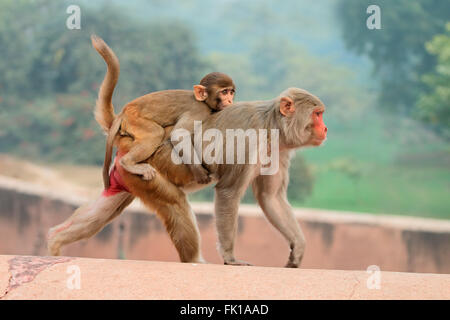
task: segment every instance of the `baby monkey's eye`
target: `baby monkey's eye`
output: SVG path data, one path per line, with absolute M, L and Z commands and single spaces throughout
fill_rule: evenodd
M 221 94 L 226 95 L 229 93 L 232 93 L 230 94 L 234 95 L 235 91 L 234 89 L 225 89 L 221 91 Z

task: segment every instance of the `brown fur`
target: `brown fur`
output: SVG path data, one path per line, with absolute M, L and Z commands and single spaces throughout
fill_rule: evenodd
M 255 197 L 269 221 L 279 230 L 289 243 L 291 251 L 286 267 L 299 267 L 305 248 L 305 238 L 294 216 L 286 195 L 289 176 L 288 171 L 292 150 L 300 147 L 320 145 L 326 137 L 313 126 L 313 112 L 324 112 L 325 107 L 319 99 L 304 90 L 291 88 L 282 93 L 279 97 L 270 101 L 248 102 L 237 103 L 216 114 L 211 115 L 203 124 L 203 130 L 214 128 L 221 130 L 224 137 L 226 129 L 280 129 L 279 151 L 280 161 L 279 171 L 274 175 L 259 175 L 260 164 L 218 164 L 208 165 L 208 169 L 217 179 L 215 190 L 215 207 L 216 223 L 221 253 L 226 264 L 239 265 L 248 265 L 243 261 L 236 260 L 234 256 L 234 243 L 237 227 L 237 214 L 240 200 L 249 184 L 252 184 Z M 179 217 L 186 217 L 189 207 L 184 205 L 186 196 L 181 190 L 199 187 L 185 166 L 174 164 L 168 160 L 173 146 L 165 142 L 147 162 L 157 168 L 159 180 L 151 181 L 138 180 L 132 175 L 123 171 L 122 178 L 132 194 L 138 197 L 153 210 L 167 206 L 177 206 L 178 210 L 161 218 L 165 221 L 172 221 L 172 224 L 166 225 L 168 232 L 172 235 L 181 232 L 186 246 L 178 250 L 181 256 L 185 250 L 189 251 L 196 245 L 199 233 L 186 233 L 180 228 Z M 285 96 L 292 102 L 292 114 L 288 116 L 282 114 L 282 100 Z M 196 254 L 200 251 L 200 247 L 196 246 Z M 223 152 L 225 155 L 225 144 Z
M 120 160 L 120 165 L 128 171 L 141 176 L 146 180 L 151 180 L 155 175 L 155 170 L 151 165 L 141 162 L 150 157 L 163 140 L 165 127 L 170 126 L 177 128 L 182 128 L 192 131 L 194 120 L 204 120 L 213 111 L 220 110 L 224 102 L 219 98 L 219 90 L 228 87 L 235 89 L 232 79 L 224 74 L 216 72 L 209 74 L 202 79 L 203 86 L 206 90 L 203 97 L 198 96 L 191 90 L 169 90 L 151 93 L 138 98 L 128 103 L 119 115 L 115 117 L 111 99 L 119 73 L 119 63 L 114 53 L 100 37 L 92 36 L 92 44 L 106 62 L 108 67 L 106 76 L 100 90 L 95 113 L 96 119 L 103 129 L 108 131 L 108 135 L 103 170 L 103 177 L 105 189 L 109 188 L 109 169 L 111 162 L 113 145 L 117 133 L 130 136 L 134 139 L 134 144 Z M 210 181 L 207 171 L 199 164 L 194 163 L 188 166 L 199 183 L 206 183 Z M 194 151 L 194 157 L 198 157 Z
M 114 53 L 102 39 L 94 35 L 91 38 L 93 46 L 103 58 L 107 64 L 107 72 L 100 88 L 95 110 L 94 112 L 96 120 L 105 132 L 108 133 L 114 119 L 114 108 L 112 104 L 112 94 L 117 83 L 120 72 L 120 66 L 118 58 Z
M 220 130 L 225 137 L 225 129 L 279 129 L 279 150 L 270 150 L 279 153 L 279 169 L 274 175 L 259 175 L 260 164 L 213 164 L 207 166 L 217 181 L 215 188 L 215 207 L 216 223 L 221 253 L 225 264 L 238 265 L 248 265 L 243 261 L 236 260 L 234 254 L 234 243 L 237 227 L 237 214 L 240 200 L 249 184 L 252 184 L 255 196 L 268 220 L 288 241 L 291 250 L 286 267 L 296 267 L 300 265 L 305 249 L 305 238 L 287 200 L 286 194 L 289 177 L 288 170 L 292 150 L 305 146 L 318 146 L 325 140 L 327 131 L 321 116 L 325 109 L 323 103 L 305 90 L 290 88 L 273 100 L 238 103 L 218 113 L 207 115 L 203 124 L 203 131 L 213 127 Z M 185 165 L 175 165 L 170 159 L 173 146 L 167 139 L 172 129 L 177 127 L 176 121 L 171 120 L 166 107 L 160 107 L 169 99 L 176 99 L 178 91 L 171 93 L 170 98 L 163 93 L 153 94 L 136 99 L 127 105 L 123 112 L 129 117 L 122 119 L 118 126 L 107 99 L 112 95 L 112 91 L 103 95 L 104 116 L 99 123 L 113 130 L 124 129 L 124 135 L 117 138 L 118 150 L 119 154 L 127 154 L 133 149 L 140 135 L 148 135 L 149 128 L 154 127 L 152 140 L 166 141 L 161 144 L 151 146 L 157 151 L 149 153 L 149 158 L 143 160 L 147 166 L 153 166 L 158 170 L 152 180 L 144 180 L 126 170 L 121 165 L 117 168 L 125 184 L 132 194 L 124 192 L 108 197 L 102 196 L 94 202 L 80 208 L 67 220 L 61 224 L 50 229 L 48 235 L 48 246 L 50 254 L 59 254 L 61 246 L 89 237 L 98 232 L 115 217 L 121 213 L 134 197 L 139 197 L 148 208 L 156 212 L 163 221 L 182 262 L 203 262 L 200 250 L 200 236 L 194 214 L 187 200 L 186 192 L 190 189 L 201 188 L 189 167 Z M 113 89 L 115 84 L 107 74 L 102 88 Z M 145 108 L 150 108 L 152 117 L 145 119 Z M 156 119 L 168 125 L 161 125 Z M 109 137 L 111 144 L 114 139 Z
M 280 134 L 279 149 L 279 169 L 275 175 L 259 175 L 260 164 L 214 164 L 207 167 L 216 178 L 215 195 L 215 205 L 216 225 L 220 244 L 219 249 L 225 264 L 238 265 L 248 265 L 247 262 L 236 260 L 234 253 L 234 243 L 237 227 L 237 214 L 240 200 L 249 184 L 252 184 L 254 194 L 268 220 L 287 240 L 291 250 L 286 267 L 296 267 L 300 265 L 305 249 L 305 238 L 287 200 L 286 194 L 289 177 L 288 171 L 292 150 L 305 146 L 316 146 L 323 142 L 326 136 L 326 128 L 323 123 L 315 121 L 314 114 L 324 112 L 324 106 L 318 98 L 301 89 L 292 88 L 285 91 L 278 97 L 269 101 L 246 102 L 238 103 L 218 113 L 212 115 L 203 123 L 203 129 L 214 128 L 223 131 L 232 128 L 278 129 Z M 139 197 L 149 209 L 155 211 L 162 220 L 183 262 L 203 262 L 200 250 L 200 236 L 195 218 L 187 200 L 186 192 L 190 189 L 205 187 L 197 183 L 186 165 L 176 165 L 169 160 L 173 146 L 166 140 L 146 162 L 158 170 L 154 179 L 146 181 L 120 168 L 119 171 L 132 196 Z M 106 222 L 105 217 L 111 217 L 118 214 L 115 205 L 107 212 L 91 212 L 89 222 L 85 223 L 83 235 L 78 235 L 80 229 L 67 224 L 70 220 L 51 229 L 49 247 L 51 253 L 59 252 L 60 246 L 77 240 L 92 233 L 91 229 L 97 230 L 99 225 Z M 121 137 L 118 142 L 118 152 L 127 152 L 132 144 L 131 137 Z M 60 236 L 56 245 L 52 237 L 58 237 L 53 230 L 64 227 L 64 237 Z M 165 139 L 170 134 L 171 128 L 166 128 Z

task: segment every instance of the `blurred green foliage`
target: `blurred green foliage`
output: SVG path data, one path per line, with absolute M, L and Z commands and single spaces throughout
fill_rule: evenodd
M 441 35 L 436 35 L 431 41 L 426 44 L 427 51 L 431 54 L 437 56 L 437 63 L 433 71 L 427 74 L 422 77 L 423 82 L 427 85 L 427 92 L 422 94 L 418 103 L 418 116 L 424 120 L 436 126 L 450 140 L 450 21 L 446 26 L 446 33 Z
M 422 81 L 422 76 L 435 70 L 437 60 L 434 53 L 424 45 L 437 34 L 445 32 L 445 24 L 450 21 L 450 5 L 449 1 L 431 0 L 398 0 L 394 1 L 386 0 L 381 0 L 374 2 L 370 0 L 341 0 L 337 7 L 337 13 L 342 29 L 342 36 L 348 48 L 359 54 L 368 56 L 372 60 L 374 73 L 380 80 L 378 93 L 380 105 L 391 112 L 406 115 L 415 114 L 419 97 L 427 91 L 427 84 Z M 379 5 L 381 12 L 381 30 L 369 30 L 366 25 L 366 20 L 369 14 L 364 14 L 368 6 L 373 4 Z M 440 107 L 448 110 L 448 102 L 427 111 L 427 117 L 420 117 L 426 121 L 438 116 Z M 442 126 L 448 127 L 448 122 L 441 122 Z M 446 88 L 450 86 L 447 81 Z M 432 110 L 436 111 L 432 116 Z
M 448 31 L 443 28 L 450 12 L 448 2 L 433 0 L 377 1 L 381 8 L 382 30 L 368 30 L 366 9 L 370 1 L 348 0 L 344 1 L 252 0 L 225 0 L 208 3 L 198 0 L 128 0 L 100 1 L 2 0 L 0 6 L 0 152 L 10 152 L 38 161 L 66 162 L 102 165 L 105 139 L 92 115 L 98 87 L 106 71 L 104 62 L 91 46 L 89 37 L 93 32 L 104 38 L 117 54 L 121 64 L 121 75 L 112 101 L 119 111 L 127 101 L 152 91 L 179 88 L 189 89 L 208 72 L 221 71 L 231 75 L 237 85 L 237 100 L 257 100 L 273 98 L 288 87 L 303 87 L 318 96 L 326 105 L 325 121 L 329 130 L 328 140 L 322 147 L 300 150 L 291 162 L 288 196 L 292 204 L 320 208 L 449 218 L 450 199 L 447 195 L 450 190 L 450 150 L 448 140 L 441 139 L 448 128 L 448 56 Z M 80 4 L 82 11 L 82 30 L 68 30 L 65 26 L 68 4 Z M 194 200 L 212 201 L 212 187 L 190 196 Z M 412 119 L 412 115 L 431 125 L 434 131 Z M 243 202 L 252 202 L 253 198 L 249 189 Z M 374 76 L 367 72 L 371 62 L 374 67 Z M 338 22 L 342 27 L 340 36 Z
M 119 57 L 122 72 L 113 102 L 119 110 L 123 104 L 136 97 L 152 91 L 174 88 L 190 88 L 201 79 L 207 67 L 196 48 L 194 36 L 178 23 L 148 24 L 137 22 L 122 12 L 118 7 L 107 5 L 95 9 L 82 8 L 82 30 L 68 30 L 65 26 L 67 1 L 38 0 L 34 1 L 0 1 L 0 63 L 0 111 L 2 116 L 0 120 L 0 147 L 3 152 L 13 152 L 30 157 L 43 157 L 49 160 L 102 164 L 104 139 L 92 115 L 97 91 L 106 71 L 106 66 L 102 59 L 91 46 L 90 35 L 96 33 L 108 42 Z

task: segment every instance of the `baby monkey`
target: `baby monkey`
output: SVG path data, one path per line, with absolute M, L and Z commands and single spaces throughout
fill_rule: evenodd
M 126 104 L 120 114 L 116 116 L 110 128 L 103 126 L 108 133 L 105 158 L 103 170 L 103 177 L 105 188 L 109 188 L 109 169 L 111 162 L 113 145 L 118 132 L 122 136 L 130 136 L 133 140 L 132 146 L 128 153 L 119 156 L 118 164 L 130 173 L 141 175 L 144 180 L 152 180 L 157 172 L 150 164 L 142 162 L 149 158 L 162 143 L 165 136 L 165 128 L 171 126 L 175 129 L 185 129 L 192 133 L 194 129 L 194 120 L 203 121 L 213 112 L 218 111 L 233 103 L 235 92 L 235 86 L 232 79 L 224 73 L 214 72 L 205 76 L 198 85 L 194 85 L 193 90 L 167 90 L 155 92 L 142 96 Z M 119 72 L 118 60 L 113 52 L 100 37 L 92 36 L 92 43 L 97 52 L 103 57 L 108 67 L 107 74 L 101 86 L 96 108 L 96 117 L 101 118 L 113 106 L 103 102 L 111 99 L 102 99 L 102 92 L 111 93 L 108 77 L 117 80 Z M 211 182 L 208 172 L 201 164 L 201 156 L 197 155 L 193 147 L 194 156 L 198 160 L 188 165 L 196 181 L 203 184 Z

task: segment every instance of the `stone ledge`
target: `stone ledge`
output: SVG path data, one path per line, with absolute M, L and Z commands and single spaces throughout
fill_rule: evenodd
M 380 289 L 368 289 L 367 280 L 371 275 L 364 271 L 320 270 L 261 267 L 241 267 L 207 264 L 189 264 L 147 261 L 96 259 L 64 257 L 10 256 L 4 255 L 0 257 L 0 299 L 188 299 L 208 300 L 214 299 L 344 299 L 450 299 L 450 275 L 385 272 L 380 272 Z M 74 274 L 75 270 L 79 270 L 80 278 L 80 289 L 69 289 L 67 283 Z

